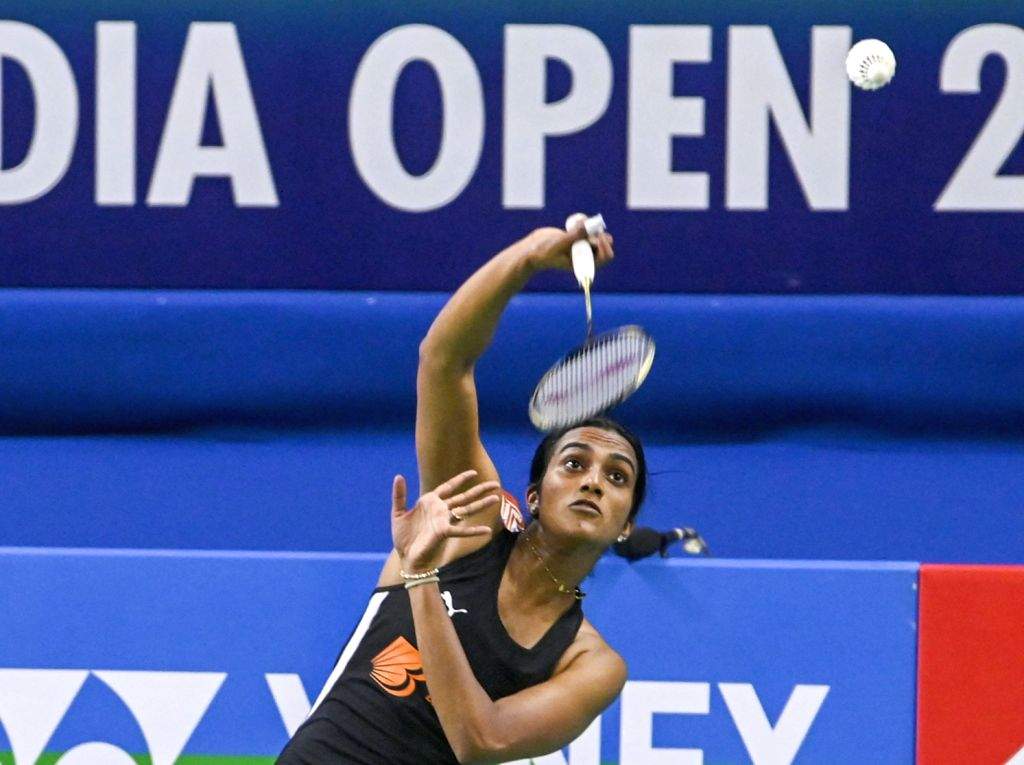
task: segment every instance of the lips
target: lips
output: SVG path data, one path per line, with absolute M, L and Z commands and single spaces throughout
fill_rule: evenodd
M 569 507 L 584 507 L 601 515 L 601 511 L 597 504 L 589 500 L 584 499 L 580 499 L 571 503 Z

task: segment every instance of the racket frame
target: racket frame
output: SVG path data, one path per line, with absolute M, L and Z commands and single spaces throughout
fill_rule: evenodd
M 530 420 L 538 429 L 545 432 L 586 419 L 608 411 L 624 401 L 642 385 L 649 373 L 653 363 L 656 347 L 653 339 L 640 325 L 625 325 L 587 338 L 584 343 L 570 351 L 550 366 L 537 384 L 531 397 L 529 408 Z M 623 387 L 620 393 L 599 409 L 573 417 L 553 417 L 541 403 L 541 399 L 550 380 L 562 369 L 573 361 L 587 354 L 595 347 L 607 343 L 613 338 L 631 334 L 637 336 L 643 352 L 643 358 L 629 385 Z

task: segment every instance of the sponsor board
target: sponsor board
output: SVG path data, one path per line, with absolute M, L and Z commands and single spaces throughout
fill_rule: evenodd
M 484 257 L 538 225 L 557 225 L 574 209 L 602 210 L 625 250 L 643 251 L 644 264 L 617 273 L 613 288 L 626 291 L 983 293 L 1024 291 L 1013 244 L 1022 230 L 1021 90 L 1012 86 L 1024 73 L 1024 33 L 991 1 L 936 8 L 906 3 L 858 15 L 856 28 L 839 5 L 794 10 L 751 3 L 655 4 L 642 12 L 622 4 L 522 8 L 514 15 L 486 4 L 465 12 L 368 5 L 340 12 L 332 3 L 239 7 L 126 3 L 111 15 L 99 3 L 60 8 L 10 6 L 0 24 L 0 56 L 6 69 L 0 183 L 0 284 L 14 286 L 307 287 L 373 289 L 448 289 Z M 895 81 L 878 93 L 851 92 L 843 63 L 850 44 L 868 33 L 889 41 L 899 59 Z M 1005 81 L 989 71 L 989 60 L 1006 69 Z
M 307 714 L 339 648 L 359 617 L 384 556 L 273 554 L 48 552 L 7 550 L 0 558 L 0 598 L 10 606 L 0 647 L 0 751 L 11 751 L 16 765 L 46 756 L 66 765 L 121 763 L 144 755 L 154 765 L 178 762 L 274 757 Z M 661 762 L 856 763 L 867 750 L 880 762 L 912 761 L 916 591 L 916 567 L 908 564 L 796 564 L 717 561 L 628 564 L 608 560 L 597 566 L 586 613 L 630 665 L 630 679 L 619 699 L 567 750 L 536 761 L 545 765 Z M 403 692 L 387 675 L 383 692 Z M 415 652 L 410 636 L 394 650 Z M 422 682 L 414 666 L 406 685 Z

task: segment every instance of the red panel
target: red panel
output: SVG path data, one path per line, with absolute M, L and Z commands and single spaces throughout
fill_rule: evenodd
M 1024 566 L 978 566 L 922 565 L 920 576 L 920 602 L 917 765 L 1003 765 L 1024 747 Z

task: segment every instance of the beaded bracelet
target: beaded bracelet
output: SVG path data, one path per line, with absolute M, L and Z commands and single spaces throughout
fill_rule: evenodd
M 438 576 L 434 575 L 428 576 L 407 581 L 404 586 L 407 590 L 424 584 L 435 583 L 440 581 Z
M 434 568 L 424 572 L 412 574 L 400 569 L 400 575 L 406 582 L 422 580 L 431 577 L 436 577 L 439 573 L 439 568 Z

